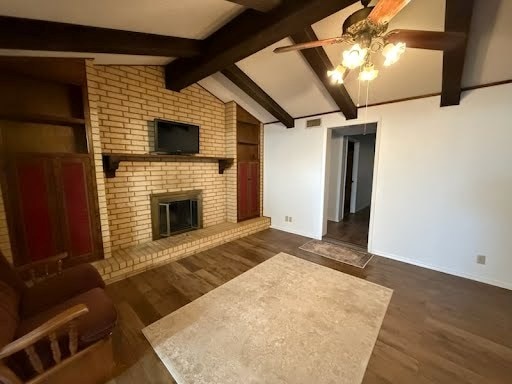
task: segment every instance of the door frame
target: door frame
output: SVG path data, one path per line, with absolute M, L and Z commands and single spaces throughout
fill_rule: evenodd
M 350 213 L 355 213 L 356 211 L 357 194 L 358 186 L 358 179 L 357 175 L 358 175 L 359 164 L 360 142 L 356 140 L 349 138 L 349 140 L 354 142 L 354 147 L 352 175 L 351 194 L 350 209 Z
M 357 174 L 359 166 L 359 162 L 360 142 L 347 135 L 344 136 L 343 151 L 343 159 L 342 157 L 343 164 L 342 175 L 341 179 L 342 181 L 340 197 L 340 222 L 344 219 L 346 213 L 345 210 L 345 189 L 347 181 L 348 148 L 348 143 L 353 141 L 354 145 L 353 160 L 352 170 L 351 193 L 351 198 L 349 212 L 347 213 L 355 213 L 356 204 L 357 188 Z
M 382 120 L 379 116 L 368 119 L 347 120 L 344 124 L 331 126 L 326 128 L 323 139 L 323 164 L 322 171 L 323 175 L 322 186 L 323 190 L 322 199 L 323 213 L 321 216 L 320 227 L 323 231 L 315 238 L 320 239 L 326 234 L 327 226 L 327 221 L 326 208 L 327 202 L 326 191 L 328 187 L 328 171 L 330 166 L 327 162 L 327 147 L 332 134 L 333 129 L 343 128 L 355 125 L 376 123 L 377 127 L 376 132 L 376 139 L 374 163 L 374 168 L 372 184 L 372 191 L 370 213 L 369 229 L 367 251 L 373 252 L 374 225 L 375 219 L 375 213 L 377 210 L 377 199 L 379 175 L 380 156 L 382 132 Z

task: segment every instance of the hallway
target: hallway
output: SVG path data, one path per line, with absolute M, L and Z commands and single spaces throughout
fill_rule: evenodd
M 369 227 L 370 211 L 370 207 L 367 207 L 358 212 L 349 215 L 343 220 L 339 222 L 328 221 L 327 232 L 323 239 L 331 239 L 349 243 L 365 248 L 367 248 Z

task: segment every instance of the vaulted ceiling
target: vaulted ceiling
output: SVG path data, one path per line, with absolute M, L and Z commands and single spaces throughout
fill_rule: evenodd
M 67 0 L 46 0 L 43 7 L 39 0 L 0 0 L 0 15 L 144 33 L 138 37 L 141 46 L 102 51 L 90 46 L 88 52 L 44 51 L 36 45 L 0 45 L 0 55 L 79 57 L 93 57 L 97 64 L 158 65 L 168 64 L 176 59 L 170 53 L 193 55 L 197 47 L 204 47 L 203 42 L 195 41 L 206 39 L 220 28 L 244 13 L 254 12 L 253 20 L 271 13 L 278 0 L 194 0 L 180 1 L 158 0 L 103 0 L 99 8 L 97 2 L 80 2 L 80 6 Z M 201 85 L 225 102 L 234 100 L 264 122 L 288 119 L 279 115 L 281 111 L 271 108 L 252 91 L 258 88 L 293 118 L 339 110 L 338 96 L 330 93 L 300 52 L 276 54 L 272 52 L 275 47 L 294 43 L 288 36 L 266 47 L 267 35 L 265 41 L 253 41 L 254 46 L 264 48 L 255 52 L 241 52 L 236 40 L 230 42 L 241 59 L 236 62 L 231 74 L 239 75 L 238 70 L 247 76 L 241 89 L 224 75 L 231 76 L 225 61 L 214 61 L 215 65 L 207 68 L 215 72 L 198 81 Z M 512 13 L 512 0 L 475 0 L 462 81 L 462 87 L 470 87 L 512 79 L 512 52 L 508 49 L 512 35 L 512 24 L 508 18 Z M 396 65 L 381 70 L 377 79 L 371 83 L 368 93 L 369 104 L 439 93 L 442 86 L 443 52 L 409 48 Z M 410 4 L 391 21 L 390 29 L 399 28 L 443 31 L 445 27 L 445 14 L 446 0 L 412 0 Z M 326 17 L 322 17 L 312 24 L 312 32 L 320 39 L 339 36 L 343 19 L 361 7 L 360 2 L 346 1 L 350 6 Z M 367 87 L 360 88 L 355 74 L 349 74 L 345 82 L 345 87 L 354 103 L 365 104 Z M 346 48 L 341 44 L 324 47 L 331 64 L 339 64 L 341 53 Z M 174 46 L 174 41 L 162 39 L 157 49 L 148 50 L 146 40 L 153 37 L 146 33 L 181 38 Z M 178 59 L 168 68 L 173 69 L 199 62 L 195 57 Z M 270 25 L 268 31 L 274 33 L 276 28 Z M 279 20 L 277 30 L 284 24 Z M 59 48 L 66 49 L 68 41 Z M 318 12 L 310 18 L 322 15 Z M 246 10 L 252 7 L 260 10 Z M 381 67 L 377 59 L 376 66 Z

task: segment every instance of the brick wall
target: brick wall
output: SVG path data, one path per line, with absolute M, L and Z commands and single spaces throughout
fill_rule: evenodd
M 101 151 L 108 153 L 128 153 L 143 154 L 153 150 L 153 119 L 160 118 L 200 125 L 200 154 L 204 156 L 226 156 L 228 145 L 226 135 L 226 116 L 224 104 L 198 85 L 193 85 L 179 93 L 165 90 L 163 67 L 149 66 L 95 66 L 90 63 L 87 68 L 88 88 L 92 115 L 97 114 Z M 219 175 L 217 162 L 122 162 L 115 178 L 104 179 L 105 197 L 110 242 L 112 251 L 151 241 L 151 227 L 150 194 L 157 193 L 182 191 L 199 189 L 203 191 L 203 226 L 207 227 L 227 221 L 227 175 Z M 230 135 L 229 140 L 236 140 Z

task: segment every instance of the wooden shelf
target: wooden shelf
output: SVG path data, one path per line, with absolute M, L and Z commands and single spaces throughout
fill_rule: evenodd
M 142 162 L 145 161 L 154 162 L 177 161 L 182 162 L 207 161 L 218 162 L 219 174 L 223 174 L 225 169 L 229 168 L 234 163 L 234 158 L 214 157 L 209 156 L 181 155 L 149 154 L 106 153 L 103 154 L 103 155 L 103 166 L 106 177 L 111 178 L 115 177 L 118 168 L 121 161 L 138 161 Z
M 237 144 L 242 145 L 250 145 L 257 146 L 260 144 L 258 143 L 246 141 L 237 141 Z
M 84 125 L 86 120 L 82 118 L 78 118 L 63 116 L 42 115 L 34 114 L 10 114 L 0 113 L 0 120 L 4 120 L 11 121 L 33 123 L 38 124 L 61 125 Z

